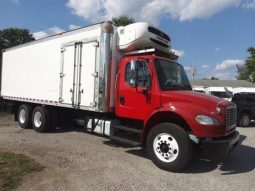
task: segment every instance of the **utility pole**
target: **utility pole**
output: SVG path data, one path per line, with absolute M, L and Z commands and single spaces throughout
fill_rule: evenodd
M 193 63 L 192 72 L 192 79 L 194 80 L 196 73 L 196 69 L 194 64 Z

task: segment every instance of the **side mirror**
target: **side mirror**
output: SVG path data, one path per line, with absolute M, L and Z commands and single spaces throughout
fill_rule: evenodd
M 138 64 L 137 60 L 131 60 L 130 75 L 130 83 L 131 87 L 136 87 L 137 83 L 137 77 L 138 73 L 137 68 Z

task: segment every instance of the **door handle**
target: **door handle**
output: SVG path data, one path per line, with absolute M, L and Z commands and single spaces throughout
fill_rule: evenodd
M 124 105 L 125 103 L 125 99 L 123 95 L 120 95 L 119 100 L 121 105 Z

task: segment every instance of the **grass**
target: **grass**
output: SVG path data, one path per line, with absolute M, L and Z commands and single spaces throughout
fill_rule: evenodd
M 24 176 L 29 173 L 33 172 L 37 172 L 41 171 L 44 167 L 40 164 L 34 160 L 22 154 L 17 154 L 6 152 L 0 152 L 0 191 L 8 191 L 17 187 L 22 180 L 23 176 Z

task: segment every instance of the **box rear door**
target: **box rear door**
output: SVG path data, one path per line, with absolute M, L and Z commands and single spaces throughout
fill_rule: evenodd
M 96 69 L 97 57 L 99 52 L 98 49 L 98 42 L 95 38 L 95 40 L 83 41 L 72 43 L 67 44 L 63 46 L 62 55 L 62 62 L 60 78 L 61 77 L 60 84 L 61 82 L 60 89 L 61 87 L 60 94 L 60 99 L 62 103 L 71 105 L 76 108 L 85 107 L 92 107 L 92 108 L 96 107 L 95 92 L 95 83 L 98 76 Z

